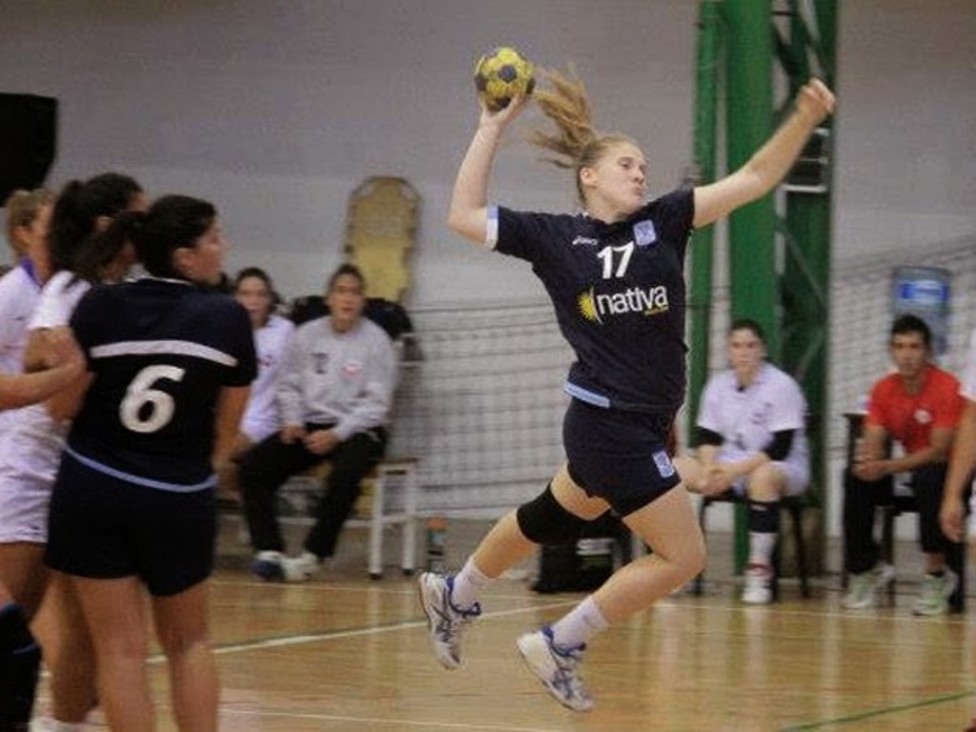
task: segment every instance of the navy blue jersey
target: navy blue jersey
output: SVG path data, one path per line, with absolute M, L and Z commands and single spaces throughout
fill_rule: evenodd
M 650 202 L 624 221 L 608 224 L 583 214 L 568 215 L 516 212 L 498 207 L 496 220 L 489 225 L 497 224 L 497 251 L 529 261 L 551 297 L 561 331 L 578 357 L 570 369 L 566 390 L 572 396 L 597 406 L 652 412 L 674 412 L 682 405 L 685 388 L 685 310 L 684 257 L 694 215 L 693 189 L 681 189 Z
M 212 481 L 211 454 L 214 446 L 216 401 L 223 386 L 246 386 L 256 377 L 256 357 L 250 321 L 245 310 L 229 296 L 205 291 L 183 281 L 146 278 L 135 282 L 95 287 L 80 301 L 70 322 L 95 377 L 68 435 L 68 451 L 94 468 L 137 483 L 170 490 L 188 490 L 206 486 Z

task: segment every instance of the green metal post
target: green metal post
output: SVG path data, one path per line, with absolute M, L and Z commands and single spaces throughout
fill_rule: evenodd
M 773 129 L 772 51 L 771 0 L 727 0 L 722 7 L 727 29 L 727 66 L 728 70 L 727 97 L 727 158 L 729 171 L 733 171 L 745 164 L 756 150 L 771 136 Z M 780 346 L 778 289 L 775 267 L 775 234 L 776 220 L 773 196 L 767 196 L 734 212 L 729 219 L 731 318 L 748 317 L 760 322 L 766 333 L 768 351 L 773 361 L 778 360 Z M 744 568 L 748 551 L 748 534 L 744 513 L 741 509 L 736 516 L 735 549 L 735 567 L 738 572 Z
M 718 53 L 720 34 L 718 0 L 701 0 L 699 7 L 699 19 L 697 39 L 697 54 L 694 147 L 695 185 L 709 183 L 715 180 L 717 103 Z M 690 356 L 688 402 L 688 435 L 693 434 L 702 391 L 708 376 L 711 310 L 713 279 L 713 256 L 714 226 L 694 231 L 691 250 L 691 285 L 688 300 L 688 310 L 690 314 Z
M 784 229 L 787 251 L 783 276 L 783 293 L 790 293 L 784 300 L 784 326 L 783 361 L 786 368 L 798 378 L 806 395 L 812 420 L 811 435 L 812 501 L 821 505 L 826 484 L 827 386 L 829 331 L 829 300 L 831 245 L 831 167 L 828 163 L 822 179 L 825 190 L 818 192 L 787 191 Z M 783 65 L 790 74 L 790 86 L 795 92 L 811 75 L 810 57 L 816 59 L 825 82 L 834 89 L 837 22 L 837 0 L 817 0 L 813 3 L 815 28 L 809 28 L 796 0 L 792 0 L 792 17 L 790 23 L 789 57 L 793 63 Z M 825 147 L 830 157 L 832 146 L 829 137 Z M 832 134 L 830 117 L 823 126 Z

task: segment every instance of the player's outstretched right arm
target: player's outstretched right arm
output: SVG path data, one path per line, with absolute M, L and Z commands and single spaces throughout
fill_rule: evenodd
M 798 157 L 811 133 L 834 110 L 835 100 L 833 92 L 817 79 L 812 79 L 797 92 L 794 110 L 768 141 L 741 168 L 716 182 L 695 188 L 695 228 L 700 228 L 726 216 L 739 207 L 756 200 L 767 194 L 783 179 Z
M 495 154 L 504 131 L 525 105 L 526 97 L 517 97 L 505 108 L 495 113 L 489 112 L 483 105 L 478 127 L 463 159 L 456 178 L 448 214 L 448 226 L 454 232 L 476 243 L 484 244 L 486 239 L 488 187 Z

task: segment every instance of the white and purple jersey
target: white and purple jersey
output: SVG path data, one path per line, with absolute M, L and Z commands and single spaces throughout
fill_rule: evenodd
M 94 378 L 68 436 L 66 451 L 88 467 L 147 487 L 184 492 L 205 488 L 215 484 L 211 463 L 217 400 L 223 386 L 249 386 L 257 371 L 252 329 L 246 310 L 229 296 L 202 290 L 184 281 L 146 278 L 136 282 L 94 287 L 79 303 L 70 322 Z
M 53 419 L 43 404 L 34 404 L 19 410 L 13 415 L 5 440 L 5 449 L 0 450 L 0 543 L 28 542 L 46 544 L 48 510 L 52 486 L 59 466 L 67 425 Z M 92 285 L 68 271 L 60 271 L 52 276 L 44 286 L 27 330 L 66 326 L 77 303 Z
M 27 342 L 27 326 L 40 296 L 41 284 L 31 260 L 25 258 L 15 267 L 0 278 L 0 373 L 14 374 L 23 372 L 23 358 Z M 17 410 L 0 411 L 0 440 L 12 423 Z
M 518 212 L 499 207 L 490 207 L 486 243 L 500 252 L 529 261 L 550 295 L 561 331 L 576 354 L 565 389 L 574 398 L 601 407 L 672 415 L 682 405 L 685 389 L 685 306 L 684 257 L 694 215 L 693 189 L 680 189 L 650 202 L 623 221 L 608 224 L 583 214 L 570 215 Z
M 15 267 L 0 278 L 0 373 L 21 373 L 23 369 L 23 357 L 27 341 L 27 327 L 39 299 L 42 285 L 30 260 L 24 259 Z

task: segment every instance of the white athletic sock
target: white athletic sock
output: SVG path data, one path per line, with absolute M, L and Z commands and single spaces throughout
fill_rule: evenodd
M 768 567 L 772 567 L 772 554 L 774 550 L 777 538 L 776 533 L 764 533 L 750 532 L 750 552 L 748 564 L 760 564 Z
M 609 624 L 596 604 L 591 594 L 566 615 L 551 626 L 553 637 L 553 643 L 557 649 L 569 650 L 577 648 L 587 643 L 590 638 L 607 628 Z
M 85 727 L 84 723 L 74 723 L 62 722 L 50 717 L 43 718 L 35 718 L 32 723 L 30 729 L 34 732 L 82 732 Z
M 451 602 L 457 609 L 466 610 L 472 607 L 477 600 L 478 596 L 483 589 L 496 580 L 487 576 L 476 566 L 473 557 L 470 557 L 459 573 L 454 576 L 451 597 Z

